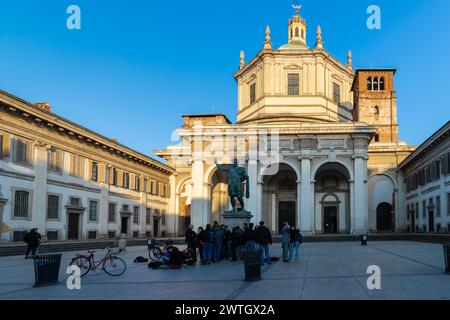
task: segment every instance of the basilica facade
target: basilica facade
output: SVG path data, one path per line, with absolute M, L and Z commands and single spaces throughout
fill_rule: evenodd
M 172 213 L 168 225 L 172 234 L 183 234 L 187 225 L 203 226 L 216 220 L 221 222 L 223 213 L 230 209 L 225 175 L 217 170 L 215 163 L 231 164 L 235 158 L 248 170 L 250 197 L 245 200 L 245 206 L 252 214 L 254 224 L 262 220 L 276 235 L 285 221 L 295 226 L 305 234 L 332 234 L 339 233 L 356 234 L 370 232 L 402 232 L 407 230 L 407 215 L 405 205 L 405 185 L 403 175 L 397 166 L 416 149 L 398 140 L 398 132 L 396 94 L 394 87 L 395 69 L 354 69 L 350 50 L 345 64 L 339 61 L 324 49 L 321 27 L 317 27 L 315 45 L 308 47 L 306 22 L 299 13 L 299 7 L 295 7 L 296 12 L 288 22 L 288 42 L 277 49 L 272 46 L 270 28 L 267 26 L 264 46 L 256 56 L 246 62 L 245 55 L 241 50 L 239 68 L 234 75 L 238 88 L 237 123 L 232 123 L 224 114 L 183 115 L 184 123 L 177 131 L 180 143 L 155 152 L 166 160 L 175 171 L 171 178 L 168 211 Z

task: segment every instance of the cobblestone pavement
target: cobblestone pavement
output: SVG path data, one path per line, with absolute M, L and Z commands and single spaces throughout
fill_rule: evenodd
M 7 257 L 0 258 L 0 300 L 23 299 L 57 300 L 62 299 L 123 299 L 140 300 L 155 299 L 220 300 L 310 300 L 323 299 L 327 300 L 344 299 L 350 300 L 391 299 L 450 299 L 450 275 L 444 274 L 444 262 L 442 245 L 426 243 L 398 241 L 394 242 L 372 242 L 365 247 L 356 242 L 322 243 L 307 243 L 302 245 L 300 259 L 289 263 L 278 262 L 262 267 L 262 281 L 254 282 L 244 282 L 244 263 L 227 261 L 207 266 L 198 265 L 179 270 L 153 270 L 148 268 L 146 263 L 142 264 L 132 263 L 137 255 L 147 256 L 146 247 L 131 247 L 128 252 L 119 255 L 127 262 L 127 271 L 121 277 L 111 277 L 100 270 L 81 279 L 81 290 L 69 290 L 66 285 L 66 268 L 74 252 L 64 252 L 62 260 L 60 274 L 60 283 L 56 286 L 33 288 L 34 280 L 33 260 L 24 260 L 23 256 Z M 378 265 L 381 269 L 381 290 L 368 290 L 366 268 L 371 265 Z M 281 256 L 281 244 L 275 244 L 271 249 L 272 256 Z M 99 249 L 95 254 L 99 257 L 105 252 Z

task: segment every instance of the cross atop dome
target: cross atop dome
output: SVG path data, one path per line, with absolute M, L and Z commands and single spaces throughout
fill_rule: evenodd
M 299 14 L 299 12 L 302 7 L 301 5 L 292 5 L 292 7 L 295 11 L 295 15 L 289 20 L 288 29 L 288 34 L 289 44 L 300 45 L 306 47 L 306 32 L 307 28 L 306 26 L 306 22 Z
M 298 16 L 299 16 L 299 11 L 302 7 L 302 5 L 292 5 L 292 7 L 295 11 L 295 15 Z

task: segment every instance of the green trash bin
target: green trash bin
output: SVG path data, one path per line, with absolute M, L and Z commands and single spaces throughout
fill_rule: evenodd
M 257 281 L 262 279 L 261 276 L 261 263 L 260 252 L 256 250 L 254 251 L 245 251 L 243 252 L 243 256 L 245 272 L 245 281 Z
M 34 287 L 48 286 L 58 284 L 59 272 L 62 254 L 48 254 L 46 255 L 37 255 L 33 257 L 34 262 L 35 278 L 35 283 Z

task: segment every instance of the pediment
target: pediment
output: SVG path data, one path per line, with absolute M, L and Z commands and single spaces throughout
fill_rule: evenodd
M 298 64 L 289 64 L 285 66 L 284 65 L 284 69 L 287 70 L 300 70 L 302 69 L 302 65 Z

